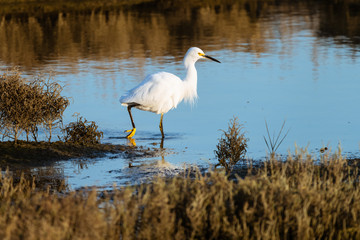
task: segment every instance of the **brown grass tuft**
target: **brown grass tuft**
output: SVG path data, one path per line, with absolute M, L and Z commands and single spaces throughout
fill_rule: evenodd
M 84 118 L 75 114 L 77 118 L 76 122 L 71 122 L 63 129 L 64 135 L 65 133 L 64 140 L 65 142 L 69 142 L 83 145 L 100 143 L 100 141 L 103 136 L 103 132 L 98 130 L 98 127 L 94 121 L 88 121 Z
M 30 134 L 34 140 L 37 141 L 38 128 L 42 127 L 47 131 L 48 137 L 50 143 L 52 136 L 52 131 L 62 120 L 63 113 L 69 104 L 69 100 L 61 95 L 62 87 L 58 83 L 54 82 L 51 73 L 48 77 L 40 75 L 31 81 L 22 78 L 20 72 L 15 69 L 0 76 L 0 134 L 5 138 L 13 139 L 15 144 L 24 131 L 26 134 L 26 139 L 29 140 Z
M 221 139 L 220 137 L 219 142 L 217 145 L 217 150 L 214 151 L 220 165 L 224 167 L 227 173 L 230 173 L 235 165 L 241 160 L 245 160 L 245 155 L 247 151 L 247 144 L 248 140 L 245 136 L 245 134 L 241 132 L 243 128 L 238 122 L 237 117 L 233 117 L 235 118 L 231 119 L 227 131 L 222 130 L 223 133 Z

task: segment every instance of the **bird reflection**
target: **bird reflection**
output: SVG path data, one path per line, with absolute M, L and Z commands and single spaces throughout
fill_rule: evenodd
M 164 159 L 165 154 L 164 143 L 164 138 L 161 138 L 160 147 L 161 148 L 159 148 L 162 160 L 163 165 L 165 162 L 165 157 Z
M 164 150 L 163 145 L 164 147 L 164 138 L 161 138 L 160 146 L 160 150 L 163 151 Z
M 158 177 L 163 178 L 167 178 L 172 177 L 180 173 L 184 168 L 171 164 L 166 158 L 169 153 L 164 138 L 156 139 L 150 138 L 155 141 L 147 142 L 146 146 L 153 146 L 149 148 L 151 152 L 149 155 L 142 156 L 136 155 L 133 159 L 129 159 L 128 168 L 123 169 L 121 172 L 122 175 L 121 178 L 126 178 L 130 181 L 137 184 L 144 183 L 149 183 Z M 139 141 L 142 139 L 135 139 Z
M 127 138 L 127 145 L 130 146 L 135 146 L 133 147 L 137 146 L 136 141 L 136 139 L 134 138 Z M 160 146 L 159 149 L 161 152 L 164 150 L 164 139 L 166 138 L 162 137 L 159 145 Z M 157 145 L 157 143 L 154 143 L 154 145 Z
M 161 159 L 161 164 L 162 164 L 166 163 L 165 158 L 166 152 L 166 148 L 164 148 L 164 139 L 166 139 L 162 137 L 159 144 L 159 148 L 157 149 L 154 148 L 154 151 L 158 151 L 160 153 Z M 136 147 L 137 146 L 135 138 L 127 138 L 127 145 L 132 147 Z M 130 161 L 129 166 L 129 168 L 135 167 Z M 159 143 L 154 143 L 152 144 L 156 145 Z

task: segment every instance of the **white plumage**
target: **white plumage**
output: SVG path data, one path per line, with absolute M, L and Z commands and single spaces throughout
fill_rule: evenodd
M 134 107 L 141 110 L 153 112 L 158 114 L 165 113 L 174 108 L 179 104 L 184 97 L 184 89 L 185 87 L 181 79 L 171 73 L 163 72 L 153 74 L 149 75 L 137 86 L 129 91 L 123 96 L 119 99 L 123 106 L 127 106 L 132 103 L 136 103 L 140 105 Z
M 149 75 L 137 86 L 130 90 L 122 96 L 120 97 L 120 101 L 123 106 L 127 106 L 130 117 L 132 123 L 133 129 L 125 131 L 131 133 L 126 137 L 130 138 L 135 134 L 136 130 L 134 122 L 131 113 L 131 108 L 134 107 L 141 110 L 153 112 L 161 115 L 160 126 L 159 125 L 163 139 L 164 135 L 162 125 L 163 114 L 174 108 L 183 100 L 190 102 L 193 102 L 197 97 L 197 72 L 195 66 L 196 61 L 202 58 L 207 58 L 220 63 L 218 60 L 204 54 L 202 50 L 196 47 L 192 47 L 187 52 L 183 61 L 186 71 L 186 76 L 182 81 L 180 78 L 173 74 L 165 72 L 161 72 Z

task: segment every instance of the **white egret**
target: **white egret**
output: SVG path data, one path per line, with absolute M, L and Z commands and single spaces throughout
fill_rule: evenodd
M 163 127 L 162 120 L 163 122 L 163 115 L 173 108 L 176 108 L 179 103 L 183 100 L 190 102 L 193 102 L 197 97 L 197 72 L 195 66 L 195 62 L 200 59 L 205 58 L 221 63 L 221 62 L 207 55 L 200 49 L 196 47 L 191 47 L 187 52 L 183 60 L 186 71 L 186 77 L 182 80 L 175 75 L 167 72 L 160 72 L 149 75 L 137 86 L 130 90 L 120 97 L 120 101 L 122 105 L 127 107 L 133 128 L 124 132 L 129 132 L 126 138 L 132 138 L 136 131 L 136 129 L 132 115 L 130 110 L 134 107 L 141 110 L 153 112 L 159 114 L 161 114 L 159 127 L 163 138 L 164 138 Z

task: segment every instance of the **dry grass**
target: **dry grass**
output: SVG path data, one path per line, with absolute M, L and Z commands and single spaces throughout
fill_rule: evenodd
M 63 129 L 64 135 L 64 141 L 67 142 L 79 144 L 83 145 L 92 144 L 98 144 L 102 138 L 103 136 L 103 132 L 98 130 L 98 125 L 93 121 L 89 121 L 82 117 L 77 113 L 75 115 L 77 119 L 76 122 L 71 122 Z
M 0 75 L 0 133 L 3 139 L 10 139 L 17 143 L 25 133 L 27 142 L 31 137 L 36 143 L 38 140 L 38 132 L 40 128 L 44 129 L 48 142 L 52 142 L 53 130 L 60 127 L 65 136 L 57 136 L 66 142 L 75 143 L 84 145 L 89 144 L 98 144 L 103 136 L 102 132 L 98 130 L 98 127 L 95 122 L 89 121 L 78 115 L 76 122 L 71 122 L 63 128 L 63 114 L 70 102 L 67 98 L 61 95 L 63 88 L 60 84 L 55 81 L 52 73 L 47 75 L 41 74 L 31 80 L 23 78 L 20 72 L 15 68 Z
M 16 144 L 22 133 L 26 132 L 26 139 L 29 140 L 29 134 L 37 142 L 38 130 L 40 127 L 44 128 L 47 134 L 48 141 L 51 141 L 53 129 L 59 126 L 62 121 L 63 113 L 69 104 L 69 100 L 65 97 L 61 96 L 62 86 L 54 81 L 51 73 L 47 76 L 41 75 L 32 80 L 28 80 L 22 77 L 18 70 L 16 69 L 3 73 L 0 77 L 0 134 L 4 138 L 13 139 Z
M 269 131 L 269 128 L 267 123 L 265 119 L 266 133 L 267 131 L 267 137 L 263 136 L 264 140 L 271 157 L 274 157 L 277 150 L 284 140 L 288 134 L 290 130 L 289 128 L 286 133 L 282 135 L 286 121 L 284 119 L 284 121 L 277 135 L 275 135 L 275 132 L 271 135 Z
M 185 176 L 167 180 L 158 178 L 152 184 L 118 189 L 99 195 L 95 190 L 84 192 L 73 192 L 63 195 L 56 192 L 37 190 L 32 183 L 24 180 L 14 184 L 10 177 L 1 176 L 0 185 L 0 239 L 7 239 L 360 239 L 360 200 L 358 164 L 355 160 L 351 163 L 338 154 L 332 156 L 324 155 L 320 161 L 316 162 L 306 154 L 301 152 L 283 162 L 273 160 L 266 162 L 263 168 L 249 169 L 247 176 L 233 181 L 221 172 L 211 172 L 205 175 L 197 174 L 195 178 Z
M 245 133 L 242 133 L 243 127 L 238 121 L 238 117 L 234 117 L 230 120 L 227 131 L 222 130 L 223 133 L 217 145 L 217 149 L 214 152 L 218 160 L 220 165 L 224 167 L 227 173 L 231 172 L 236 164 L 241 160 L 245 160 L 245 156 L 247 151 L 247 143 L 249 140 L 245 137 Z

